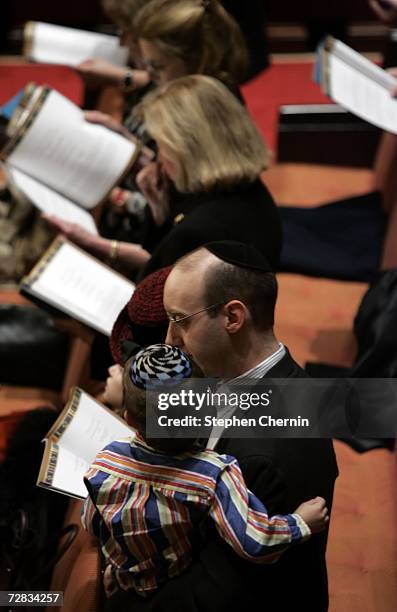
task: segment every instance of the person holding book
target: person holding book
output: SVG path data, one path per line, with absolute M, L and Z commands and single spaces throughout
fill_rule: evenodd
M 163 584 L 184 571 L 190 564 L 200 540 L 200 529 L 207 518 L 214 521 L 217 531 L 240 557 L 256 563 L 274 563 L 290 545 L 305 541 L 311 534 L 324 530 L 328 522 L 328 512 L 323 498 L 318 497 L 300 505 L 293 514 L 269 517 L 265 505 L 247 489 L 237 460 L 233 457 L 202 449 L 195 439 L 171 435 L 167 438 L 145 439 L 147 423 L 146 416 L 147 394 L 164 387 L 173 389 L 194 374 L 194 367 L 187 355 L 177 348 L 158 343 L 142 350 L 127 362 L 124 372 L 124 403 L 126 421 L 137 430 L 134 440 L 113 442 L 97 455 L 85 478 L 88 493 L 82 517 L 84 527 L 99 538 L 107 566 L 104 577 L 106 591 L 111 597 L 107 609 L 140 609 L 140 596 L 149 599 Z M 169 409 L 166 416 L 181 417 L 187 408 L 180 405 Z
M 147 0 L 101 0 L 101 4 L 105 13 L 119 29 L 120 45 L 128 47 L 129 51 L 129 67 L 117 66 L 103 59 L 93 58 L 88 59 L 79 64 L 76 68 L 88 87 L 94 88 L 109 85 L 115 85 L 126 95 L 127 99 L 132 92 L 145 88 L 150 81 L 150 76 L 143 66 L 139 47 L 133 33 L 132 25 L 134 17 L 141 8 L 147 4 Z M 135 97 L 129 104 L 133 104 L 140 100 Z
M 278 210 L 260 178 L 262 172 L 267 166 L 270 155 L 259 133 L 245 109 L 225 85 L 213 78 L 201 75 L 195 75 L 173 80 L 147 95 L 140 110 L 143 121 L 158 147 L 158 160 L 145 167 L 138 176 L 138 182 L 151 204 L 154 214 L 165 220 L 163 224 L 164 238 L 156 245 L 149 239 L 141 245 L 128 243 L 117 243 L 86 232 L 77 226 L 51 218 L 52 225 L 74 242 L 101 258 L 116 262 L 126 270 L 140 269 L 142 277 L 162 267 L 170 265 L 187 252 L 211 240 L 234 239 L 253 244 L 267 257 L 275 270 L 278 263 L 281 247 L 281 229 Z
M 144 2 L 140 0 L 128 0 L 125 4 L 118 0 L 104 0 L 106 11 L 128 36 L 125 42 L 130 45 L 130 53 L 139 66 L 143 56 L 147 64 L 161 57 L 161 82 L 195 72 L 212 75 L 224 82 L 239 96 L 238 85 L 241 81 L 247 64 L 247 54 L 242 35 L 237 24 L 216 0 L 206 3 L 195 0 L 160 1 Z M 103 212 L 99 228 L 101 234 L 110 240 L 115 239 L 132 243 L 139 243 L 149 240 L 153 246 L 160 241 L 166 228 L 162 227 L 163 217 L 148 202 L 148 194 L 142 194 L 137 186 L 136 177 L 138 163 L 131 174 L 123 179 L 122 183 L 111 191 L 108 208 Z M 131 134 L 145 144 L 145 164 L 151 157 L 150 147 L 155 151 L 156 147 L 140 118 L 133 111 L 146 93 L 158 84 L 156 73 L 152 71 L 153 80 L 142 88 L 133 75 L 121 123 L 100 111 L 86 111 L 86 118 L 89 122 L 98 123 L 127 137 Z M 74 233 L 76 241 L 84 240 L 84 235 L 77 226 L 69 231 Z M 138 36 L 140 42 L 145 43 L 150 55 L 145 58 L 143 49 L 137 48 Z M 113 253 L 110 242 L 106 243 L 109 254 Z M 130 255 L 139 257 L 140 253 L 133 250 Z M 91 62 L 88 62 L 87 73 L 91 70 Z M 142 33 L 147 39 L 143 40 Z
M 241 99 L 238 86 L 244 79 L 247 63 L 247 54 L 243 37 L 235 20 L 226 12 L 218 1 L 204 2 L 194 0 L 151 0 L 139 12 L 130 10 L 130 26 L 136 34 L 130 34 L 130 39 L 139 42 L 139 49 L 133 44 L 131 51 L 135 56 L 139 56 L 150 73 L 151 82 L 144 90 L 135 88 L 128 97 L 122 126 L 108 116 L 96 111 L 89 111 L 86 116 L 89 121 L 98 122 L 112 129 L 135 135 L 146 145 L 155 149 L 155 145 L 140 118 L 134 113 L 134 109 L 148 90 L 178 77 L 196 73 L 212 75 L 223 82 Z M 161 225 L 163 220 L 150 206 L 137 188 L 135 172 L 123 181 L 121 188 L 114 189 L 111 195 L 112 206 L 102 221 L 101 229 L 105 235 L 118 238 L 130 242 L 137 242 L 149 237 L 154 245 L 163 235 Z M 109 0 L 115 11 L 119 0 Z

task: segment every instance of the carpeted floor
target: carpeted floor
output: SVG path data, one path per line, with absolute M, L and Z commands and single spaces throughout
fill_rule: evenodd
M 21 90 L 30 82 L 49 85 L 57 90 L 78 105 L 82 104 L 83 98 L 83 85 L 81 80 L 75 71 L 70 68 L 61 66 L 28 64 L 22 63 L 13 58 L 12 62 L 5 59 L 0 61 L 0 105 L 5 103 Z

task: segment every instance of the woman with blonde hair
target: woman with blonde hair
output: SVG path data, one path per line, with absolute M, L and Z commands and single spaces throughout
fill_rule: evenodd
M 146 66 L 154 82 L 158 85 L 162 85 L 174 78 L 191 74 L 203 74 L 215 77 L 234 90 L 244 79 L 247 68 L 248 57 L 243 37 L 238 25 L 217 0 L 152 0 L 138 12 L 134 21 L 134 28 Z
M 173 79 L 195 73 L 208 74 L 222 81 L 241 99 L 237 84 L 243 79 L 247 63 L 247 54 L 242 35 L 236 22 L 223 8 L 217 0 L 153 0 L 149 1 L 127 0 L 124 5 L 121 0 L 102 0 L 109 15 L 125 29 L 129 26 L 130 45 L 139 46 L 139 53 L 151 82 L 144 90 L 134 89 L 130 95 L 128 106 L 124 115 L 123 126 L 107 115 L 94 111 L 87 114 L 88 121 L 100 123 L 129 137 L 128 132 L 139 138 L 143 143 L 153 149 L 153 143 L 143 123 L 135 118 L 134 108 L 149 88 L 161 85 Z M 142 241 L 149 237 L 153 245 L 159 240 L 162 234 L 158 219 L 147 205 L 147 201 L 137 189 L 134 173 L 123 181 L 122 188 L 116 188 L 112 193 L 111 199 L 115 207 L 111 208 L 102 224 L 101 229 L 105 234 L 124 240 Z M 132 88 L 136 80 L 139 87 L 139 79 L 135 79 L 135 71 L 132 75 Z
M 102 87 L 106 85 L 116 85 L 126 94 L 145 87 L 151 81 L 147 73 L 143 68 L 139 48 L 133 32 L 133 20 L 138 11 L 147 4 L 147 0 L 101 0 L 102 9 L 107 16 L 118 28 L 120 44 L 129 48 L 129 56 L 128 60 L 129 66 L 125 67 L 117 66 L 106 60 L 95 58 L 88 58 L 76 67 L 88 87 Z
M 266 256 L 273 267 L 277 267 L 281 246 L 281 231 L 278 211 L 269 193 L 259 178 L 269 161 L 269 153 L 246 110 L 223 84 L 211 77 L 196 75 L 177 79 L 148 94 L 140 109 L 141 116 L 158 148 L 158 161 L 144 168 L 137 177 L 142 189 L 148 193 L 156 214 L 165 219 L 164 227 L 168 232 L 157 246 L 123 243 L 111 244 L 113 259 L 126 268 L 143 268 L 142 277 L 159 268 L 172 264 L 184 254 L 212 240 L 235 240 L 252 244 Z M 109 241 L 87 233 L 73 225 L 57 221 L 56 226 L 71 239 L 96 255 L 105 258 L 109 256 Z

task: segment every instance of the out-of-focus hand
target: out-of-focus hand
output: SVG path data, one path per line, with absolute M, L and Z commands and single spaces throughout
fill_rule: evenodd
M 154 161 L 145 166 L 137 175 L 136 179 L 136 183 L 148 202 L 156 225 L 162 225 L 168 216 L 169 212 L 169 192 L 170 182 L 161 165 L 158 161 Z
M 380 20 L 385 23 L 390 23 L 394 22 L 397 18 L 397 0 L 369 0 L 369 5 Z
M 138 156 L 134 164 L 134 171 L 137 172 L 144 168 L 154 161 L 155 155 L 154 151 L 150 149 L 150 148 L 146 146 L 142 146 Z
M 392 97 L 397 97 L 397 67 L 392 67 L 387 69 L 387 72 L 396 79 L 396 84 L 390 91 Z
M 81 247 L 90 251 L 95 245 L 95 241 L 98 237 L 75 223 L 70 223 L 52 215 L 43 214 L 42 217 L 49 225 L 53 229 L 66 237 L 72 242 Z
M 327 510 L 325 499 L 321 497 L 316 497 L 302 504 L 296 509 L 295 513 L 300 515 L 310 528 L 312 533 L 316 533 L 325 529 L 329 521 L 328 508 Z
M 94 58 L 92 59 L 88 59 L 80 63 L 76 68 L 88 87 L 92 87 L 93 88 L 108 85 L 116 85 L 120 86 L 123 82 L 126 72 L 125 68 L 115 65 L 103 59 Z
M 105 592 L 108 598 L 112 594 L 117 591 L 117 586 L 114 581 L 112 576 L 111 565 L 109 565 L 111 564 L 107 565 L 103 576 L 103 581 Z
M 119 187 L 114 187 L 110 193 L 109 200 L 112 205 L 116 210 L 120 212 L 120 215 L 124 211 L 126 204 L 128 200 L 132 193 L 128 190 L 123 189 Z
M 84 111 L 85 120 L 90 123 L 101 125 L 130 139 L 131 135 L 128 131 L 120 122 L 113 118 L 109 115 L 100 111 L 92 110 Z

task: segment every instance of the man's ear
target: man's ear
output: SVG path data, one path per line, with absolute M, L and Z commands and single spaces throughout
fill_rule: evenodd
M 244 325 L 249 317 L 249 313 L 247 308 L 244 303 L 238 300 L 233 300 L 224 305 L 224 311 L 226 318 L 225 330 L 230 334 L 237 333 Z

